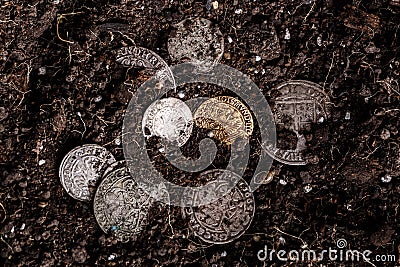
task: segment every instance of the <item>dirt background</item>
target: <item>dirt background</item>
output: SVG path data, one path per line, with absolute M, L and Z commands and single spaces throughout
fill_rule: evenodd
M 6 266 L 92 266 L 96 264 L 103 266 L 264 266 L 256 255 L 266 245 L 271 249 L 299 250 L 306 243 L 310 249 L 320 250 L 336 247 L 335 242 L 341 238 L 347 239 L 347 248 L 373 251 L 373 255 L 396 255 L 397 266 L 399 257 L 400 138 L 399 39 L 400 4 L 397 0 L 283 1 L 220 1 L 217 9 L 203 1 L 88 1 L 44 0 L 22 1 L 1 0 L 0 18 L 0 262 Z M 156 206 L 150 216 L 150 224 L 136 242 L 122 244 L 100 230 L 96 223 L 91 204 L 75 201 L 63 190 L 58 177 L 58 167 L 64 155 L 78 144 L 93 143 L 102 144 L 119 159 L 123 159 L 120 141 L 123 115 L 132 93 L 147 77 L 138 71 L 129 71 L 116 63 L 114 50 L 124 45 L 132 45 L 131 39 L 138 45 L 155 51 L 171 65 L 166 45 L 172 25 L 190 16 L 200 16 L 217 23 L 225 38 L 225 52 L 222 62 L 249 75 L 267 96 L 273 86 L 291 79 L 306 79 L 320 84 L 330 96 L 333 104 L 332 118 L 308 131 L 307 155 L 319 158 L 316 163 L 301 167 L 283 166 L 274 162 L 275 177 L 272 182 L 255 191 L 256 215 L 248 231 L 239 239 L 229 244 L 212 246 L 202 243 L 191 234 L 177 207 Z M 261 44 L 272 42 L 266 31 L 275 28 L 280 44 L 269 49 Z M 289 263 L 285 266 L 320 266 L 315 263 Z M 265 262 L 265 266 L 281 266 L 285 264 L 276 260 Z M 331 262 L 328 266 L 352 266 L 349 262 Z M 104 31 L 104 23 L 123 34 Z M 394 262 L 384 264 L 374 261 L 375 266 L 396 266 Z M 381 177 L 392 177 L 391 182 L 383 182 Z M 306 193 L 304 189 L 308 184 L 313 189 Z M 256 62 L 256 56 L 262 56 L 262 60 Z

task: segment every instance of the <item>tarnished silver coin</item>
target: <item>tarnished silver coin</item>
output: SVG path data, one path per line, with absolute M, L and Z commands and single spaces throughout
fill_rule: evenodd
M 114 235 L 121 241 L 125 242 L 136 239 L 138 235 L 143 230 L 147 223 L 147 214 L 153 202 L 153 198 L 139 187 L 135 181 L 131 176 L 129 170 L 124 166 L 115 165 L 115 169 L 107 173 L 98 188 L 94 198 L 94 215 L 101 229 L 106 233 L 110 233 Z
M 142 47 L 132 46 L 127 47 L 123 47 L 118 50 L 117 51 L 116 61 L 120 63 L 124 66 L 129 67 L 143 68 L 155 71 L 157 76 L 162 82 L 167 80 L 171 83 L 169 85 L 174 87 L 175 90 L 176 88 L 174 77 L 168 65 L 158 54 L 151 50 Z
M 105 148 L 95 144 L 88 144 L 74 148 L 64 157 L 59 168 L 59 176 L 63 187 L 70 196 L 78 200 L 85 201 L 90 201 L 93 197 L 97 186 L 106 167 L 116 161 L 115 160 L 114 156 Z
M 221 175 L 231 178 L 231 182 L 239 180 L 232 189 L 224 196 L 206 205 L 202 205 L 195 207 L 188 207 L 183 209 L 183 215 L 189 217 L 189 225 L 195 235 L 205 242 L 216 244 L 221 244 L 228 243 L 240 237 L 247 230 L 251 223 L 254 216 L 255 207 L 254 196 L 245 180 L 241 178 L 236 174 L 227 170 L 216 169 L 204 172 L 200 175 L 208 177 L 200 177 L 211 181 L 208 183 L 213 185 L 214 190 L 192 196 L 194 202 L 198 202 L 198 199 L 211 196 L 203 194 L 214 194 L 219 190 L 225 190 L 230 182 L 227 178 L 222 182 L 217 180 Z
M 280 149 L 276 147 L 268 146 L 266 151 L 274 158 L 283 163 L 291 165 L 305 165 L 306 163 L 301 153 L 305 148 L 305 138 L 300 133 L 300 131 L 306 129 L 313 123 L 322 122 L 329 118 L 330 114 L 329 98 L 320 85 L 307 81 L 295 80 L 279 84 L 274 90 L 273 94 L 276 95 L 274 99 L 270 99 L 273 103 L 273 107 L 276 125 L 293 132 L 297 135 L 297 145 L 295 149 L 287 150 Z
M 180 99 L 170 97 L 157 100 L 147 108 L 143 116 L 142 127 L 143 133 L 146 138 L 153 136 L 157 136 L 165 139 L 170 142 L 177 142 L 178 146 L 183 146 L 187 141 L 192 133 L 193 125 L 193 117 L 190 108 Z
M 172 31 L 168 40 L 168 51 L 172 59 L 178 61 L 184 59 L 188 59 L 193 62 L 201 64 L 211 64 L 218 63 L 223 54 L 224 48 L 224 38 L 217 26 L 207 19 L 201 18 L 188 18 L 175 25 L 175 29 Z

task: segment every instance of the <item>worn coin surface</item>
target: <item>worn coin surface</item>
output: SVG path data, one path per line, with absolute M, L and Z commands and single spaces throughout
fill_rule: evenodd
M 106 167 L 116 161 L 115 160 L 114 156 L 105 148 L 95 144 L 87 144 L 75 148 L 68 153 L 62 160 L 59 170 L 59 175 L 62 185 L 69 195 L 78 200 L 85 201 L 89 201 L 93 198 L 95 190 L 99 182 Z
M 254 196 L 245 180 L 241 178 L 236 174 L 227 170 L 215 169 L 201 173 L 201 176 L 208 176 L 204 179 L 211 180 L 209 184 L 213 184 L 214 188 L 213 192 L 207 192 L 207 194 L 212 194 L 217 191 L 226 188 L 230 182 L 237 181 L 234 187 L 224 196 L 206 205 L 202 205 L 195 207 L 188 207 L 183 209 L 183 215 L 189 217 L 189 225 L 195 235 L 205 242 L 216 244 L 221 244 L 228 243 L 238 238 L 247 230 L 251 223 L 254 216 L 255 207 Z M 201 198 L 208 197 L 203 193 L 192 196 L 195 203 Z M 222 182 L 216 180 L 220 175 L 224 175 L 232 180 L 226 179 Z
M 183 146 L 190 137 L 193 127 L 193 118 L 189 107 L 180 99 L 170 97 L 157 100 L 148 107 L 143 115 L 142 128 L 145 137 L 157 136 L 165 139 L 171 142 L 177 142 L 178 146 Z
M 241 101 L 233 97 L 227 96 L 218 96 L 220 97 L 211 98 L 205 101 L 199 106 L 194 115 L 196 126 L 212 130 L 215 138 L 228 144 L 232 143 L 237 138 L 247 138 L 252 134 L 254 126 L 251 112 L 248 109 Z
M 188 18 L 175 25 L 175 29 L 172 31 L 168 40 L 168 51 L 172 59 L 177 61 L 183 59 L 188 59 L 196 63 L 201 63 L 205 64 L 210 63 L 218 63 L 223 54 L 224 48 L 224 38 L 217 26 L 207 19 L 201 18 Z
M 116 61 L 127 67 L 145 68 L 151 70 L 156 71 L 156 77 L 162 80 L 162 82 L 169 81 L 169 85 L 175 87 L 175 81 L 171 71 L 168 65 L 158 54 L 151 50 L 142 47 L 132 46 L 127 47 L 123 47 L 118 50 L 117 51 Z
M 98 188 L 94 198 L 94 211 L 95 217 L 101 229 L 106 233 L 110 233 L 114 235 L 121 241 L 126 242 L 130 240 L 134 240 L 143 229 L 147 223 L 147 215 L 153 201 L 152 197 L 138 187 L 135 181 L 131 176 L 126 166 L 115 165 L 115 169 L 107 173 Z
M 302 130 L 306 129 L 313 123 L 324 121 L 330 116 L 329 98 L 320 85 L 307 81 L 295 80 L 279 84 L 274 90 L 275 98 L 270 100 L 274 103 L 273 107 L 276 125 L 294 132 L 297 136 L 297 145 L 296 149 L 288 150 L 284 150 L 271 146 L 267 146 L 267 152 L 277 160 L 283 163 L 291 165 L 305 165 L 306 163 L 301 152 L 305 147 L 305 138 L 299 132 Z

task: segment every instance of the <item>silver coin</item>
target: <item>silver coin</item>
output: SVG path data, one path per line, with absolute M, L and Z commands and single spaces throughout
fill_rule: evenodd
M 239 179 L 233 188 L 224 196 L 206 205 L 202 205 L 195 207 L 188 207 L 183 209 L 183 215 L 189 217 L 189 225 L 195 235 L 205 242 L 216 244 L 221 244 L 228 243 L 240 237 L 247 230 L 251 223 L 254 216 L 255 207 L 254 196 L 245 180 L 241 178 L 236 174 L 227 170 L 222 170 L 217 169 L 208 171 L 202 173 L 201 176 L 208 176 L 204 178 L 210 180 L 209 184 L 213 184 L 214 191 L 206 194 L 211 194 L 220 190 L 225 190 L 229 184 L 229 179 L 222 182 L 214 180 L 223 175 L 231 177 L 232 182 Z M 192 196 L 195 203 L 199 198 L 210 197 L 210 195 L 206 195 L 202 194 Z
M 189 18 L 182 21 L 176 25 L 176 29 L 171 34 L 168 40 L 168 51 L 172 59 L 178 61 L 184 59 L 188 59 L 193 62 L 205 64 L 210 63 L 218 63 L 223 54 L 224 48 L 224 38 L 217 26 L 207 19 L 201 18 Z
M 109 165 L 116 161 L 115 160 L 114 156 L 105 148 L 95 144 L 87 144 L 76 148 L 75 148 L 68 153 L 63 159 L 59 168 L 59 175 L 62 186 L 70 196 L 78 200 L 85 201 L 89 201 L 93 198 L 95 190 L 101 178 L 105 168 Z
M 116 236 L 120 241 L 125 242 L 135 240 L 146 225 L 148 212 L 153 202 L 153 198 L 140 188 L 130 174 L 129 170 L 125 167 L 115 165 L 116 169 L 108 172 L 97 189 L 94 199 L 94 215 L 101 229 L 106 233 L 110 233 Z
M 156 71 L 156 77 L 164 83 L 167 79 L 170 85 L 176 88 L 174 77 L 168 65 L 158 54 L 151 50 L 141 47 L 131 46 L 129 47 L 123 47 L 118 50 L 117 51 L 116 61 L 127 67 L 145 68 L 151 70 Z
M 294 132 L 297 136 L 297 145 L 295 149 L 287 150 L 280 149 L 276 147 L 267 146 L 267 152 L 275 159 L 283 163 L 291 165 L 305 165 L 306 163 L 302 155 L 302 152 L 305 148 L 305 138 L 299 132 L 307 128 L 313 123 L 320 121 L 324 121 L 329 118 L 330 114 L 329 98 L 327 94 L 323 91 L 322 87 L 317 84 L 307 81 L 296 80 L 283 83 L 277 86 L 273 91 L 278 95 L 273 99 L 271 99 L 274 104 L 273 108 L 276 125 Z
M 193 117 L 190 108 L 180 99 L 170 97 L 157 100 L 150 105 L 146 110 L 143 116 L 142 127 L 143 133 L 146 138 L 153 136 L 157 136 L 165 139 L 170 142 L 177 142 L 178 146 L 183 146 L 187 141 L 192 133 L 193 125 Z

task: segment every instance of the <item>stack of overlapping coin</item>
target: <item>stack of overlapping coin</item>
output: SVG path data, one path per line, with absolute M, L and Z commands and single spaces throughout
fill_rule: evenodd
M 68 194 L 77 200 L 86 201 L 94 200 L 94 214 L 97 221 L 102 230 L 107 233 L 113 233 L 120 241 L 126 241 L 134 239 L 140 232 L 146 224 L 147 217 L 147 213 L 153 202 L 149 194 L 140 189 L 132 178 L 126 166 L 125 161 L 116 161 L 113 155 L 103 147 L 95 144 L 88 144 L 74 148 L 64 158 L 60 166 L 59 172 L 61 183 Z

